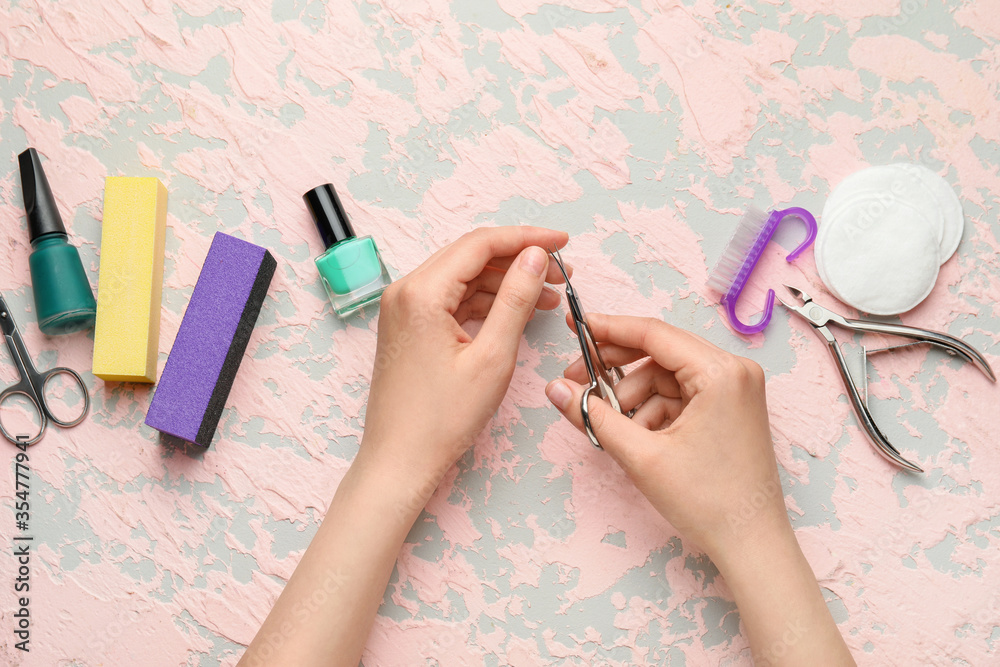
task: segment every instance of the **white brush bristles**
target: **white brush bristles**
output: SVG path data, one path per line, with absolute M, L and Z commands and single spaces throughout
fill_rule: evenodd
M 718 262 L 709 275 L 707 285 L 722 294 L 726 294 L 731 287 L 744 266 L 751 250 L 755 244 L 767 222 L 770 214 L 751 205 L 743 216 L 726 246 Z

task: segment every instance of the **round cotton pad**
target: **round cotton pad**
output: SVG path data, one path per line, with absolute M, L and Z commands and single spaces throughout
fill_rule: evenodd
M 897 163 L 892 165 L 872 167 L 854 173 L 846 178 L 834 189 L 824 208 L 824 218 L 846 202 L 860 196 L 869 197 L 876 196 L 884 200 L 899 198 L 918 209 L 932 222 L 941 226 L 941 236 L 939 242 L 939 258 L 942 264 L 954 254 L 961 240 L 964 229 L 964 215 L 960 201 L 952 187 L 939 175 L 925 166 L 907 163 Z
M 878 202 L 887 208 L 898 201 L 911 206 L 921 212 L 934 228 L 937 243 L 941 246 L 945 224 L 943 206 L 936 195 L 924 182 L 926 169 L 915 165 L 898 163 L 892 165 L 871 167 L 852 174 L 843 180 L 832 192 L 824 207 L 824 218 L 835 213 L 837 209 L 862 199 Z
M 880 200 L 862 197 L 842 202 L 827 215 L 825 208 L 823 227 L 814 247 L 817 267 L 822 267 L 821 276 L 838 298 L 861 311 L 876 315 L 895 315 L 910 310 L 926 298 L 934 286 L 939 268 L 937 227 L 915 208 L 896 197 L 887 204 Z
M 823 212 L 824 218 L 847 200 L 852 199 L 860 194 L 866 194 L 883 188 L 887 189 L 891 187 L 892 178 L 895 171 L 891 166 L 876 166 L 863 169 L 849 175 L 837 184 L 826 201 Z M 870 184 L 875 186 L 870 188 Z
M 931 193 L 937 201 L 943 216 L 943 232 L 940 247 L 939 261 L 943 264 L 956 252 L 964 231 L 964 215 L 960 201 L 954 190 L 945 179 L 928 168 L 921 165 L 900 164 L 896 166 L 913 169 L 927 191 Z
M 824 214 L 820 228 L 813 246 L 815 264 L 821 280 L 832 294 L 840 300 L 845 301 L 836 291 L 832 286 L 825 269 L 823 253 L 820 251 L 821 245 L 820 238 L 825 236 L 825 231 L 829 228 L 828 220 L 825 214 Z

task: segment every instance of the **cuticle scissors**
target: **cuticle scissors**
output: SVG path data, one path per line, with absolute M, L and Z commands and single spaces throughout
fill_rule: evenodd
M 867 405 L 867 375 L 862 371 L 864 397 L 858 389 L 839 344 L 826 325 L 833 324 L 845 329 L 862 332 L 887 334 L 913 339 L 913 343 L 907 344 L 927 343 L 940 347 L 977 367 L 992 381 L 996 383 L 996 377 L 988 362 L 980 353 L 963 341 L 947 334 L 915 327 L 858 319 L 848 319 L 815 303 L 809 295 L 799 289 L 785 285 L 785 289 L 794 297 L 802 301 L 801 305 L 791 304 L 779 297 L 780 303 L 786 308 L 806 320 L 824 339 L 834 357 L 856 416 L 879 453 L 896 465 L 914 472 L 924 472 L 921 468 L 904 458 L 879 429 Z M 862 348 L 862 352 L 865 356 L 869 351 Z
M 608 368 L 605 364 L 588 323 L 581 303 L 570 282 L 568 274 L 557 249 L 553 247 L 550 252 L 565 280 L 565 289 L 568 303 L 582 351 L 582 356 L 590 381 L 589 386 L 585 388 L 581 400 L 581 413 L 586 432 L 592 444 L 599 449 L 603 449 L 591 425 L 588 401 L 592 394 L 601 399 L 607 398 L 611 406 L 617 411 L 630 417 L 634 414 L 634 410 L 624 414 L 613 386 L 624 378 L 624 371 L 619 367 Z
M 0 417 L 0 433 L 12 443 L 29 445 L 38 442 L 44 433 L 49 421 L 60 427 L 72 427 L 83 421 L 89 411 L 90 397 L 83 379 L 76 371 L 66 367 L 59 367 L 40 373 L 36 370 L 26 349 L 23 340 L 4 299 L 0 295 L 0 325 L 13 362 L 20 376 L 20 381 L 0 392 L 0 406 L 10 397 L 16 395 L 25 395 L 37 410 L 39 421 L 39 431 L 33 436 L 13 436 L 8 432 Z M 83 410 L 75 419 L 64 421 L 55 416 L 49 408 L 45 392 L 46 386 L 52 378 L 61 374 L 70 375 L 79 386 L 83 400 Z

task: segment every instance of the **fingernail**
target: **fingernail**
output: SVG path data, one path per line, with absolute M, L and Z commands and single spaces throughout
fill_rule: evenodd
M 547 385 L 545 392 L 550 401 L 561 411 L 565 412 L 572 397 L 572 392 L 565 382 L 559 380 L 555 380 Z
M 544 250 L 536 246 L 531 246 L 524 250 L 520 260 L 520 267 L 524 270 L 536 276 L 540 276 L 547 266 L 547 255 Z

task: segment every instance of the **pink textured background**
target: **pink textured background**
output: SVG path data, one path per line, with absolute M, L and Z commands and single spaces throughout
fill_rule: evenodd
M 744 205 L 797 204 L 816 210 L 842 177 L 869 164 L 919 160 L 948 178 L 966 205 L 967 233 L 930 297 L 901 321 L 966 337 L 1000 367 L 1000 272 L 997 216 L 1000 193 L 1000 17 L 993 2 L 962 2 L 952 10 L 881 0 L 760 2 L 747 7 L 645 0 L 572 0 L 555 7 L 535 0 L 235 3 L 197 0 L 92 3 L 73 0 L 0 5 L 0 218 L 0 283 L 40 364 L 89 370 L 93 342 L 85 335 L 46 339 L 33 322 L 16 153 L 36 146 L 96 286 L 103 179 L 109 175 L 158 175 L 171 192 L 160 350 L 161 370 L 214 231 L 224 230 L 270 248 L 280 263 L 214 445 L 202 455 L 165 444 L 142 421 L 152 393 L 146 386 L 108 385 L 88 374 L 93 416 L 74 430 L 53 430 L 32 450 L 32 653 L 12 647 L 13 512 L 0 511 L 0 654 L 4 663 L 24 665 L 234 664 L 297 563 L 356 447 L 373 359 L 376 319 L 371 311 L 342 324 L 331 315 L 310 258 L 322 250 L 301 202 L 301 193 L 321 182 L 335 182 L 360 232 L 372 234 L 399 275 L 475 225 L 533 222 L 571 231 L 566 258 L 581 269 L 574 281 L 590 310 L 664 317 L 762 363 L 790 516 L 848 643 L 862 664 L 996 664 L 1000 653 L 1000 417 L 997 388 L 974 370 L 920 348 L 875 359 L 871 392 L 895 442 L 929 471 L 921 477 L 899 473 L 876 455 L 855 422 L 825 345 L 804 323 L 777 312 L 767 335 L 744 340 L 729 331 L 704 283 Z M 612 463 L 550 410 L 541 388 L 573 354 L 574 343 L 555 314 L 530 325 L 512 387 L 492 426 L 439 490 L 405 548 L 366 652 L 365 664 L 751 664 L 724 582 L 645 502 Z M 746 298 L 759 304 L 768 285 L 790 282 L 839 308 L 818 281 L 810 252 L 790 266 L 774 244 Z M 0 485 L 4 508 L 13 506 L 13 464 Z

